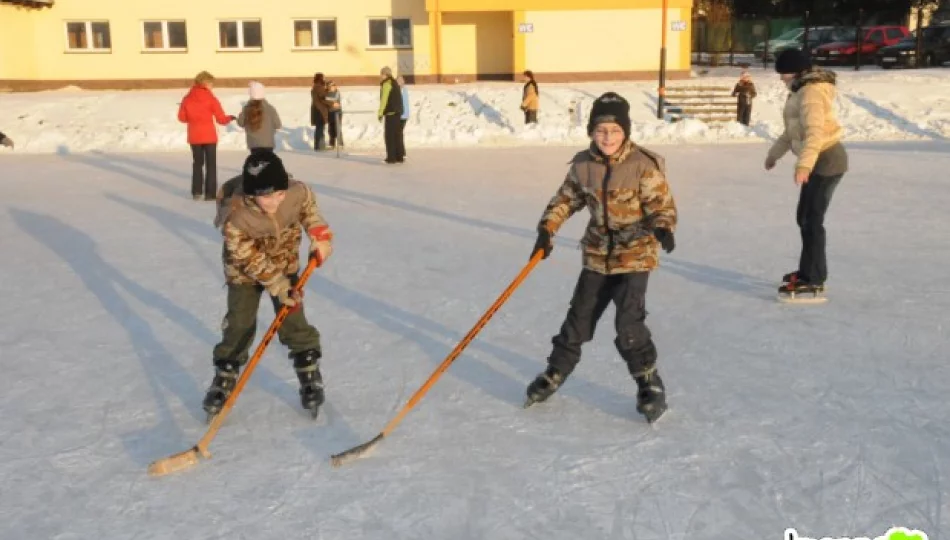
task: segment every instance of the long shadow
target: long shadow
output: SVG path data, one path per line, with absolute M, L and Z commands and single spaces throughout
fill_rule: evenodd
M 419 214 L 424 216 L 433 217 L 482 229 L 487 229 L 523 238 L 534 240 L 537 236 L 536 230 L 504 225 L 474 218 L 466 217 L 412 203 L 386 197 L 314 182 L 309 183 L 315 187 L 318 195 L 325 195 L 352 202 L 366 201 Z M 555 244 L 575 249 L 579 240 L 555 236 L 554 240 Z
M 313 288 L 323 297 L 371 322 L 382 329 L 417 343 L 434 365 L 440 364 L 454 345 L 463 337 L 461 333 L 422 316 L 414 314 L 319 276 L 311 277 L 308 287 Z M 476 338 L 468 347 L 489 354 L 503 361 L 515 369 L 522 375 L 522 379 L 513 379 L 484 363 L 463 354 L 451 368 L 451 374 L 485 392 L 498 400 L 520 408 L 523 402 L 527 385 L 545 366 L 544 359 L 532 359 Z M 587 381 L 575 374 L 572 378 L 572 384 L 567 384 L 558 392 L 562 395 L 574 397 L 610 415 L 625 418 L 631 418 L 633 396 L 622 395 L 608 388 Z
M 702 264 L 666 257 L 663 262 L 661 269 L 693 282 L 703 285 L 721 289 L 731 292 L 746 294 L 758 298 L 769 290 L 777 290 L 778 284 L 766 281 L 762 279 L 730 270 L 726 270 Z
M 846 97 L 856 105 L 866 110 L 873 116 L 894 125 L 899 128 L 909 133 L 924 137 L 928 137 L 935 140 L 944 140 L 948 139 L 942 134 L 932 130 L 921 128 L 912 122 L 890 110 L 879 105 L 868 99 L 856 96 L 849 95 Z
M 95 150 L 90 153 L 105 160 L 110 160 L 131 167 L 136 167 L 151 171 L 161 171 L 175 178 L 183 178 L 190 182 L 191 173 L 190 166 L 191 160 L 189 159 L 184 169 L 176 169 L 168 167 L 154 161 L 133 158 L 131 154 L 119 154 L 105 153 L 99 150 Z M 241 170 L 237 168 L 224 166 L 220 165 L 220 160 L 217 160 L 218 165 L 217 169 L 219 185 L 229 177 L 240 174 Z M 222 150 L 218 149 L 218 154 L 220 157 Z M 188 149 L 182 151 L 187 154 Z
M 170 211 L 163 208 L 145 203 L 130 200 L 118 195 L 107 193 L 105 197 L 132 209 L 154 220 L 188 245 L 210 271 L 217 274 L 221 273 L 220 261 L 208 260 L 207 255 L 209 251 L 207 243 L 195 241 L 195 237 L 201 237 L 220 244 L 221 237 L 211 223 L 202 223 L 188 216 Z
M 486 103 L 474 93 L 468 93 L 463 91 L 456 94 L 465 100 L 472 109 L 476 116 L 482 116 L 492 123 L 508 130 L 514 133 L 514 128 L 508 120 L 494 107 Z
M 177 198 L 191 198 L 190 189 L 178 188 L 154 177 L 121 164 L 119 160 L 112 158 L 115 156 L 106 156 L 100 153 L 98 157 L 91 154 L 82 154 L 72 153 L 65 149 L 60 149 L 59 154 L 63 159 L 103 170 L 136 180 L 144 184 L 172 195 Z M 175 174 L 181 176 L 181 170 Z M 190 178 L 187 182 L 190 187 Z
M 173 432 L 174 440 L 180 444 L 184 439 L 184 434 L 176 421 L 165 392 L 170 391 L 182 402 L 188 404 L 199 402 L 203 395 L 202 390 L 162 343 L 149 324 L 123 297 L 120 291 L 125 291 L 143 303 L 159 310 L 170 320 L 174 320 L 204 342 L 210 343 L 213 339 L 209 331 L 193 315 L 173 304 L 163 296 L 147 289 L 124 275 L 97 254 L 97 246 L 93 239 L 81 231 L 55 218 L 22 210 L 10 209 L 11 216 L 19 228 L 34 238 L 68 263 L 87 289 L 94 294 L 102 306 L 126 331 L 130 342 L 135 349 L 153 395 L 161 422 L 155 429 L 166 438 L 169 431 Z M 127 452 L 142 465 L 155 457 L 154 450 L 139 434 L 126 441 Z M 195 421 L 203 421 L 190 406 Z

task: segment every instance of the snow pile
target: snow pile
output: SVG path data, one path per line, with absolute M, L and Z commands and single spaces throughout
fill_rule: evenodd
M 487 83 L 409 87 L 412 115 L 405 132 L 408 147 L 575 145 L 586 142 L 586 119 L 592 102 L 602 91 L 615 90 L 630 100 L 634 139 L 644 143 L 715 142 L 752 142 L 772 139 L 781 132 L 781 109 L 788 93 L 772 71 L 752 69 L 760 96 L 754 103 L 752 127 L 734 123 L 708 125 L 694 120 L 672 123 L 656 119 L 656 84 L 652 82 L 542 84 L 540 124 L 525 127 L 520 109 L 521 87 L 520 83 Z M 105 151 L 149 151 L 180 150 L 186 147 L 185 128 L 176 120 L 177 107 L 186 90 L 99 92 L 67 88 L 57 91 L 0 96 L 0 128 L 17 142 L 18 151 L 34 153 Z M 950 135 L 950 69 L 898 72 L 869 69 L 859 72 L 838 69 L 840 93 L 837 103 L 847 140 L 940 140 Z M 344 138 L 349 149 L 382 147 L 383 127 L 377 119 L 378 89 L 374 87 L 343 87 Z M 309 123 L 309 91 L 305 88 L 268 88 L 268 99 L 278 108 L 285 126 L 278 135 L 278 146 L 285 150 L 310 150 L 314 138 Z M 737 78 L 738 68 L 709 69 L 690 81 L 674 81 L 672 85 L 732 85 Z M 248 96 L 243 89 L 219 89 L 215 90 L 228 113 L 237 115 Z M 244 150 L 244 131 L 233 125 L 219 128 L 221 149 Z

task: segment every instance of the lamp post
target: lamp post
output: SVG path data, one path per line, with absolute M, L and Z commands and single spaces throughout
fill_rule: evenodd
M 667 28 L 668 23 L 667 18 L 668 4 L 668 0 L 663 0 L 662 7 L 662 14 L 661 18 L 662 22 L 661 37 L 660 62 L 659 69 L 659 82 L 657 108 L 657 118 L 662 120 L 664 116 L 665 100 L 666 59 L 666 50 Z

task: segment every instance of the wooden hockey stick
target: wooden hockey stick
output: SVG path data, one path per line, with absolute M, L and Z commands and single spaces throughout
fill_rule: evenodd
M 332 466 L 338 467 L 366 455 L 399 424 L 409 411 L 414 408 L 422 398 L 500 308 L 523 281 L 543 257 L 543 250 L 538 250 L 518 275 L 463 339 L 436 369 L 425 383 L 416 392 L 402 409 L 384 428 L 376 437 L 369 441 L 331 457 Z
M 234 403 L 246 384 L 267 347 L 286 318 L 294 308 L 283 305 L 280 309 L 236 383 L 235 387 L 219 412 L 212 420 L 208 430 L 198 443 L 190 449 L 158 460 L 149 465 L 147 473 L 151 476 L 162 476 L 189 468 L 199 463 L 199 456 L 209 460 L 212 456 L 207 449 L 223 423 Z M 306 282 L 316 267 L 316 257 L 310 257 L 306 267 L 293 290 L 297 292 L 302 291 Z

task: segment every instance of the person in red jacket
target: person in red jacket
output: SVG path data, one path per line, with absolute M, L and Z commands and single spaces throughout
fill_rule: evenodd
M 204 70 L 195 77 L 194 85 L 182 101 L 178 113 L 179 121 L 187 124 L 188 143 L 191 147 L 193 156 L 192 195 L 195 200 L 216 201 L 217 182 L 216 177 L 216 149 L 218 137 L 215 121 L 219 124 L 226 125 L 235 120 L 235 116 L 225 114 L 219 101 L 212 92 L 214 81 L 214 77 Z

